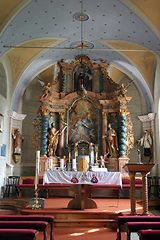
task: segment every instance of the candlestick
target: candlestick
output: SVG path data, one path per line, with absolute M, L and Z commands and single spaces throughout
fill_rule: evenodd
M 32 209 L 36 210 L 41 208 L 41 204 L 40 206 L 38 199 L 38 194 L 39 188 L 38 190 L 39 178 L 39 170 L 40 156 L 40 151 L 38 151 L 40 150 L 36 151 L 36 165 L 35 180 L 35 196 L 36 196 L 34 205 L 32 205 Z
M 62 172 L 64 169 L 64 159 L 62 159 L 64 158 L 60 159 L 60 166 Z
M 38 188 L 39 174 L 39 169 L 40 155 L 40 151 L 38 151 L 40 150 L 36 151 L 36 171 L 35 176 L 36 174 L 35 179 L 35 190 L 39 189 Z
M 71 152 L 69 150 L 69 161 L 68 161 L 70 164 L 71 156 Z
M 52 170 L 53 166 L 52 158 L 50 158 L 49 161 L 49 170 Z
M 72 167 L 73 171 L 76 171 L 76 159 L 72 159 Z

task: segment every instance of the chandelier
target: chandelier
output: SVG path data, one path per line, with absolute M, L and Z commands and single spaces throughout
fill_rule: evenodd
M 79 88 L 77 92 L 78 95 L 82 98 L 84 98 L 87 93 L 87 92 L 84 86 L 85 71 L 85 67 L 83 61 L 83 56 L 82 58 L 83 54 L 84 43 L 83 40 L 83 18 L 80 18 L 81 26 L 81 39 L 80 43 L 81 42 L 79 47 L 81 48 L 81 52 L 80 67 L 80 73 L 79 84 Z M 83 14 L 83 0 L 81 0 L 81 17 Z

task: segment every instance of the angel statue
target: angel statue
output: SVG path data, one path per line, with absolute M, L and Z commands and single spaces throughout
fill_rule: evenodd
M 46 84 L 42 81 L 38 80 L 40 83 L 42 87 L 43 95 L 42 93 L 42 98 L 45 98 L 51 94 L 51 84 L 49 83 Z
M 126 102 L 127 100 L 126 93 L 129 87 L 134 80 L 134 79 L 130 82 L 129 82 L 125 87 L 123 83 L 121 83 L 120 87 L 117 88 L 118 92 L 117 90 L 119 96 L 123 98 L 125 98 Z

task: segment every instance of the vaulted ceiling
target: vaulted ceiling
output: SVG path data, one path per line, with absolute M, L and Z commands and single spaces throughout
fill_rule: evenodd
M 101 62 L 102 60 L 106 62 L 110 65 L 109 70 L 110 75 L 116 83 L 124 73 L 130 78 L 134 79 L 141 89 L 147 104 L 150 110 L 153 102 L 153 80 L 155 68 L 156 57 L 160 55 L 160 1 L 158 0 L 66 0 L 0 0 L 0 58 L 1 62 L 7 62 L 7 66 L 11 77 L 9 80 L 12 87 L 12 110 L 18 111 L 19 101 L 28 82 L 40 73 L 45 81 L 52 81 L 55 76 L 53 65 L 63 59 L 67 61 L 73 60 L 82 53 L 89 56 L 92 61 Z M 83 50 L 80 44 L 83 42 Z

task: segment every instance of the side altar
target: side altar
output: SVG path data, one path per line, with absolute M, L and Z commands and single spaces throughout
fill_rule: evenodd
M 34 121 L 34 132 L 32 142 L 34 147 L 41 152 L 40 163 L 40 175 L 43 175 L 45 171 L 49 169 L 53 170 L 66 170 L 70 171 L 75 170 L 81 171 L 86 171 L 93 166 L 100 166 L 105 167 L 110 171 L 118 171 L 122 172 L 122 167 L 129 162 L 129 155 L 134 143 L 134 139 L 132 131 L 132 123 L 130 113 L 127 108 L 127 104 L 131 98 L 126 96 L 127 89 L 130 83 L 126 86 L 117 84 L 109 77 L 107 69 L 109 65 L 103 61 L 100 63 L 91 62 L 88 56 L 81 55 L 69 63 L 63 60 L 57 64 L 58 72 L 57 77 L 52 81 L 48 83 L 42 83 L 42 96 L 36 97 L 41 104 L 37 112 L 37 117 Z

